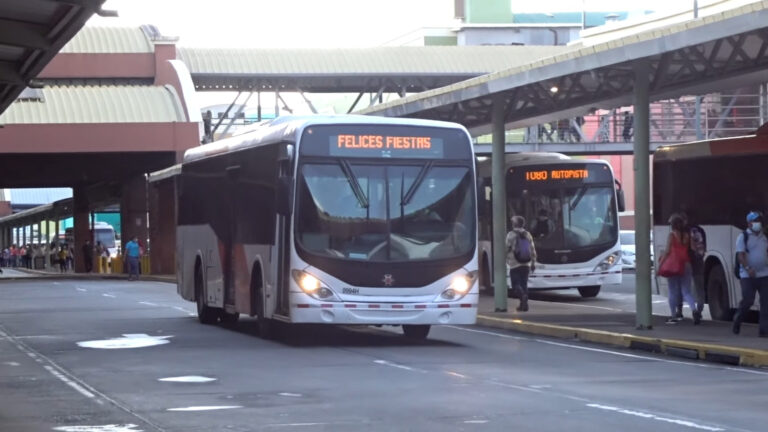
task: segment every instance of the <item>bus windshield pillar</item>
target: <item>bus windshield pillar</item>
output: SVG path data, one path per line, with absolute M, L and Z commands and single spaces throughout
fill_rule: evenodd
M 507 308 L 506 243 L 507 225 L 506 204 L 505 157 L 505 114 L 504 99 L 500 96 L 496 96 L 493 101 L 492 116 L 492 191 L 493 233 L 492 232 L 495 312 L 506 312 Z
M 649 133 L 649 78 L 650 68 L 647 60 L 641 60 L 634 63 L 634 161 L 635 183 L 636 267 L 636 328 L 641 329 L 652 329 L 651 274 L 650 249 L 650 231 L 651 227 L 650 214 Z

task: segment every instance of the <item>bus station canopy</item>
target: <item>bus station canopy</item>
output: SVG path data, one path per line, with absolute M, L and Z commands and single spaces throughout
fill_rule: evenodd
M 0 3 L 0 114 L 4 111 L 40 72 L 69 40 L 79 31 L 93 14 L 99 12 L 104 0 L 74 0 L 64 1 L 42 0 L 5 0 Z
M 648 61 L 650 68 L 650 99 L 657 100 L 688 94 L 703 94 L 768 81 L 768 1 L 741 2 L 741 6 L 725 10 L 714 10 L 702 17 L 654 27 L 640 24 L 610 38 L 602 38 L 592 45 L 583 43 L 550 57 L 360 110 L 360 114 L 416 117 L 458 122 L 469 128 L 473 135 L 490 133 L 493 100 L 498 100 L 505 105 L 505 123 L 507 128 L 526 126 L 585 114 L 596 109 L 632 105 L 635 66 L 638 61 Z

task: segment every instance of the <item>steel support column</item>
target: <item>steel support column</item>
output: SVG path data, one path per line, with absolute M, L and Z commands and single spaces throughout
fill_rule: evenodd
M 650 203 L 649 118 L 649 79 L 650 67 L 647 60 L 639 60 L 634 63 L 634 160 L 635 182 L 635 222 L 636 244 L 636 328 L 641 329 L 652 329 L 650 239 L 651 222 L 650 217 Z
M 506 239 L 507 231 L 505 165 L 505 104 L 502 96 L 496 96 L 493 101 L 492 112 L 492 193 L 493 229 L 492 235 L 493 239 L 493 259 L 495 312 L 507 312 L 507 292 Z

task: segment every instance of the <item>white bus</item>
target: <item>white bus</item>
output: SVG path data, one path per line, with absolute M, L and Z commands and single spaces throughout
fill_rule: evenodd
M 242 314 L 258 317 L 261 332 L 267 337 L 272 320 L 294 323 L 401 325 L 407 337 L 425 338 L 432 324 L 474 324 L 478 298 L 476 242 L 476 190 L 474 156 L 469 134 L 462 126 L 445 122 L 353 116 L 310 116 L 306 117 L 282 117 L 246 133 L 187 151 L 179 171 L 178 186 L 177 268 L 178 292 L 185 299 L 196 302 L 201 323 L 233 322 Z
M 668 219 L 673 212 L 685 212 L 691 224 L 702 226 L 706 236 L 706 249 L 703 272 L 706 299 L 712 319 L 730 321 L 741 299 L 740 285 L 734 274 L 735 243 L 738 236 L 746 227 L 746 214 L 752 210 L 766 211 L 768 207 L 768 185 L 765 181 L 765 168 L 768 161 L 768 123 L 753 135 L 741 137 L 719 139 L 660 147 L 654 155 L 653 208 L 655 247 L 655 257 L 661 257 L 669 231 Z M 668 295 L 666 279 L 659 277 L 658 282 L 662 294 Z
M 621 252 L 619 233 L 618 212 L 624 209 L 624 196 L 619 184 L 614 178 L 611 167 L 607 162 L 599 160 L 575 159 L 556 153 L 521 153 L 506 155 L 507 216 L 522 215 L 526 221 L 526 229 L 532 234 L 537 253 L 536 269 L 529 277 L 529 290 L 555 290 L 576 288 L 582 297 L 596 297 L 604 284 L 620 284 L 622 279 Z M 492 245 L 491 160 L 478 161 L 478 176 L 485 190 L 479 200 L 480 216 L 479 220 L 480 232 L 479 250 L 480 278 L 483 291 L 492 294 Z M 508 219 L 507 226 L 512 229 Z

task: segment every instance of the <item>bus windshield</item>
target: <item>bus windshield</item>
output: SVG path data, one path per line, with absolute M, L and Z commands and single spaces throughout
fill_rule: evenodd
M 522 215 L 526 220 L 527 228 L 534 238 L 541 263 L 558 263 L 587 261 L 618 241 L 618 220 L 613 179 L 609 168 L 600 164 L 584 164 L 556 165 L 534 166 L 510 170 L 508 178 L 508 202 L 510 215 Z
M 106 229 L 102 228 L 97 228 L 94 233 L 95 241 L 97 245 L 100 241 L 106 248 L 113 248 L 116 246 L 116 242 L 114 230 L 109 228 Z
M 417 163 L 393 162 L 385 165 L 363 160 L 338 159 L 314 163 L 305 163 L 300 167 L 297 224 L 297 241 L 303 249 L 317 255 L 355 260 L 386 262 L 453 258 L 473 251 L 475 234 L 472 177 L 471 169 L 466 166 L 435 166 L 430 160 Z
M 527 221 L 528 229 L 536 241 L 537 249 L 570 249 L 616 243 L 618 233 L 613 201 L 614 190 L 610 187 L 584 186 L 579 187 L 549 188 L 525 191 L 510 201 L 516 213 L 523 215 Z

